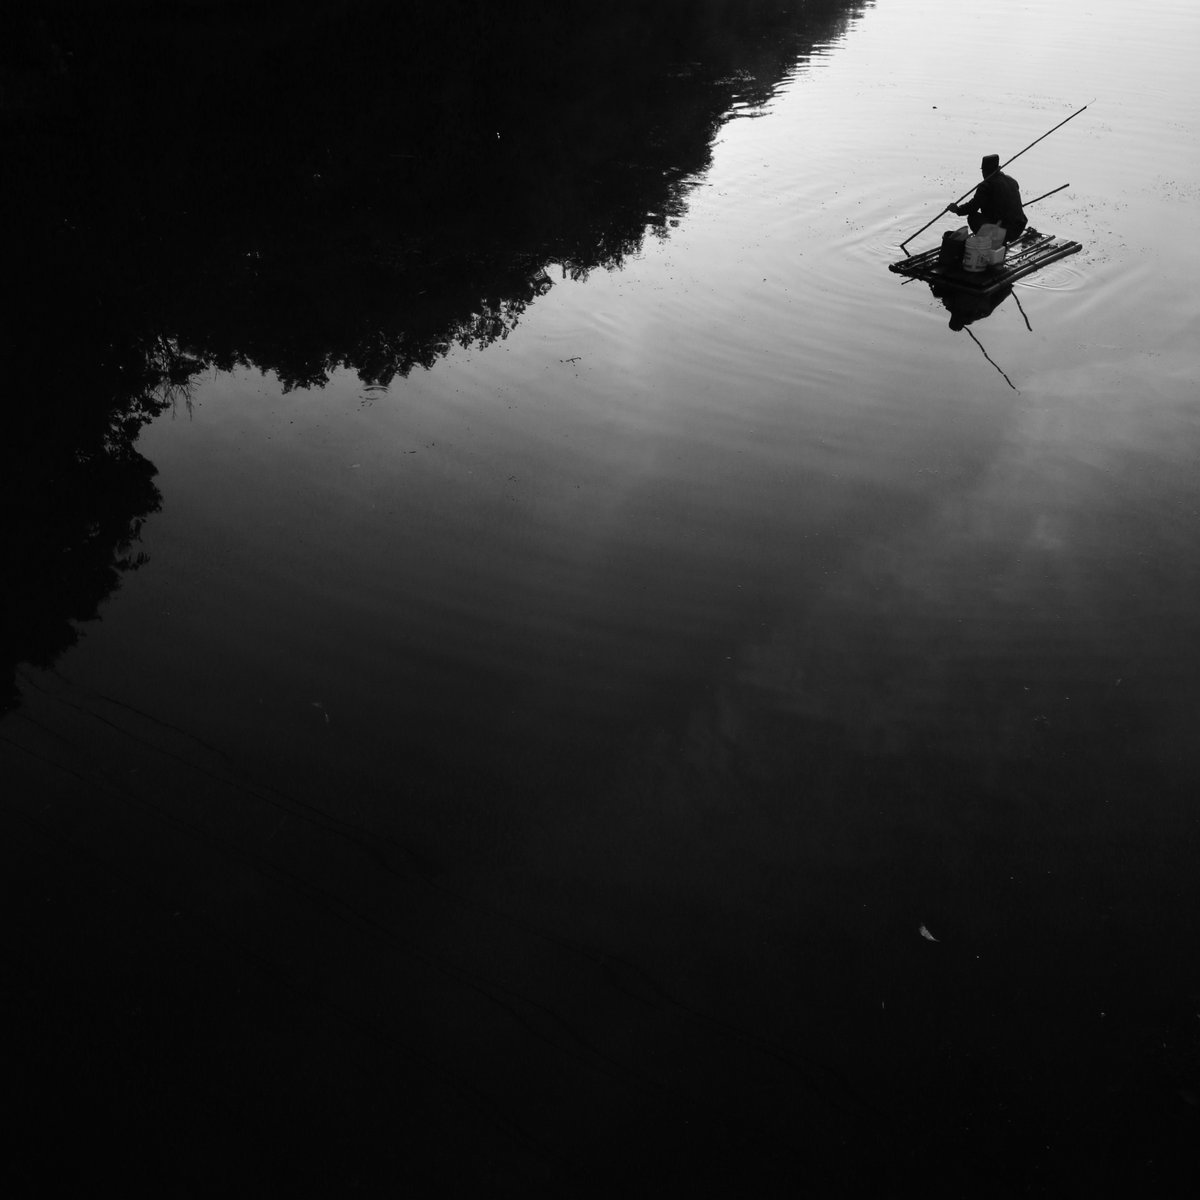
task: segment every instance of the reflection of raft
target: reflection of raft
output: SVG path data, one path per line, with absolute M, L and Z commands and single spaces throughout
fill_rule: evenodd
M 966 272 L 960 264 L 940 262 L 941 247 L 889 264 L 889 270 L 898 274 L 964 290 L 979 295 L 985 295 L 1034 272 L 1051 263 L 1080 251 L 1083 247 L 1080 243 L 1061 239 L 1030 230 L 1019 240 L 1009 245 L 1005 262 L 978 272 Z

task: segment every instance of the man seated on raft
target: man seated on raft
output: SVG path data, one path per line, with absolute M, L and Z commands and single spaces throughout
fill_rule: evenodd
M 973 234 L 984 225 L 993 224 L 1002 226 L 1006 232 L 1005 244 L 1018 240 L 1028 223 L 1024 213 L 1017 181 L 999 170 L 999 155 L 993 154 L 983 157 L 981 164 L 983 182 L 978 185 L 972 198 L 964 205 L 950 204 L 945 211 L 966 218 Z

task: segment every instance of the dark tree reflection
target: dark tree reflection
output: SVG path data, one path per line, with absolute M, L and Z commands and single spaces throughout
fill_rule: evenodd
M 585 8 L 524 0 L 500 5 L 464 0 L 411 4 L 194 0 L 177 5 L 49 0 L 7 6 L 0 24 L 0 109 L 8 178 L 1 198 L 10 293 L 19 299 L 20 319 L 6 330 L 9 370 L 4 458 L 7 566 L 5 661 L 49 661 L 137 559 L 136 529 L 159 502 L 150 467 L 133 448 L 137 432 L 197 370 L 251 365 L 277 374 L 285 388 L 318 386 L 343 367 L 376 385 L 433 365 L 453 345 L 486 346 L 504 338 L 555 277 L 615 269 L 681 218 L 720 124 L 766 100 L 797 61 L 846 25 L 858 6 L 842 0 L 616 0 Z
M 187 401 L 188 380 L 199 365 L 163 339 L 115 341 L 78 334 L 62 345 L 46 327 L 26 324 L 16 317 L 10 324 L 4 449 L 0 462 L 0 531 L 4 556 L 0 658 L 0 711 L 16 703 L 14 670 L 21 661 L 45 667 L 77 640 L 77 623 L 95 619 L 105 598 L 118 586 L 121 576 L 148 561 L 137 542 L 144 520 L 161 507 L 154 466 L 136 450 L 136 438 L 143 425 L 170 405 Z M 92 332 L 105 328 L 105 321 L 96 318 Z

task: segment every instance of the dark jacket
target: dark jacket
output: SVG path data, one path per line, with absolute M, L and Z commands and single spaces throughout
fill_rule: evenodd
M 1017 181 L 1002 172 L 996 172 L 979 184 L 970 202 L 956 211 L 964 217 L 977 212 L 981 218 L 981 224 L 998 224 L 1004 227 L 1009 241 L 1015 240 L 1025 230 L 1027 219 L 1024 213 Z

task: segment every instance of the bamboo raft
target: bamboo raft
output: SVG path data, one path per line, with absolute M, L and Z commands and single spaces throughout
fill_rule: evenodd
M 1029 230 L 1021 239 L 1009 245 L 1005 263 L 969 273 L 958 263 L 939 263 L 940 247 L 889 264 L 888 270 L 909 278 L 959 288 L 975 295 L 985 295 L 1028 275 L 1054 262 L 1078 252 L 1083 248 L 1082 244 Z

